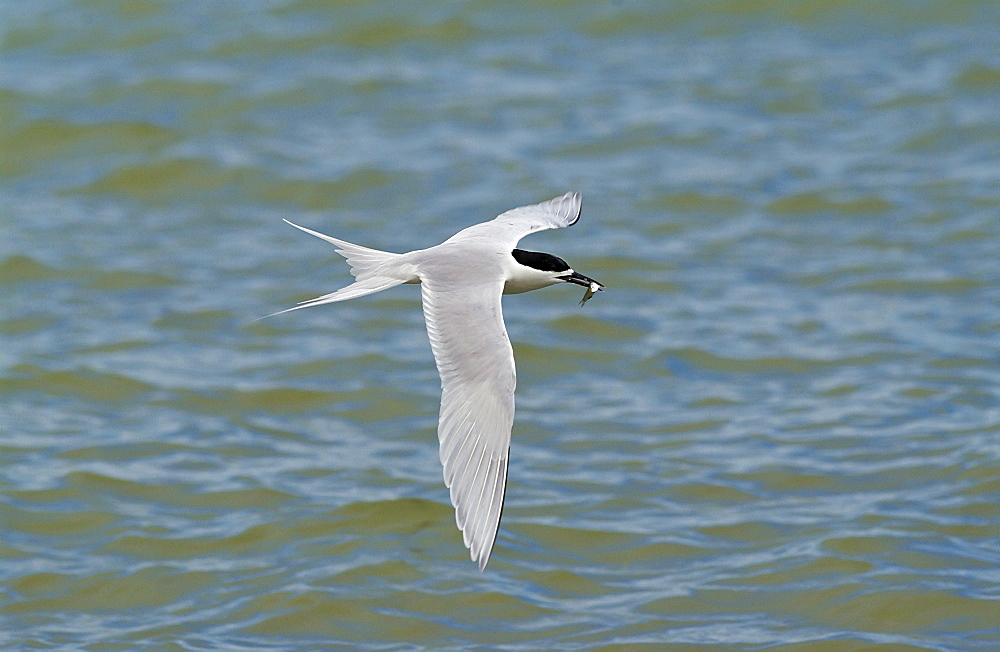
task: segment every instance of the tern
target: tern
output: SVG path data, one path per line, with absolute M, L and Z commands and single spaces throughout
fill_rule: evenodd
M 275 314 L 364 296 L 403 284 L 420 284 L 423 310 L 432 351 L 441 380 L 442 392 L 438 426 L 439 452 L 445 483 L 456 511 L 456 522 L 472 560 L 482 572 L 487 565 L 499 526 L 504 499 L 514 407 L 515 361 L 501 311 L 501 295 L 522 293 L 561 283 L 571 283 L 588 288 L 580 305 L 605 286 L 573 270 L 564 260 L 551 254 L 521 250 L 515 247 L 522 238 L 534 232 L 573 226 L 581 213 L 581 193 L 568 193 L 555 199 L 506 211 L 494 219 L 468 227 L 436 246 L 397 255 L 352 244 L 284 220 L 290 225 L 337 246 L 336 252 L 348 260 L 355 283 Z

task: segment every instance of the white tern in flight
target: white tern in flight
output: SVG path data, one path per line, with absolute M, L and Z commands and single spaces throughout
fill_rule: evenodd
M 385 252 L 352 244 L 288 222 L 297 228 L 335 245 L 350 266 L 356 282 L 335 292 L 304 302 L 283 312 L 360 297 L 402 284 L 420 284 L 426 327 L 442 386 L 438 433 L 444 480 L 456 511 L 456 521 L 472 560 L 483 570 L 488 562 L 498 529 L 504 498 L 514 406 L 515 362 L 501 312 L 501 295 L 527 292 L 566 281 L 588 288 L 580 305 L 605 286 L 573 270 L 564 260 L 549 254 L 516 249 L 517 242 L 536 231 L 573 226 L 581 213 L 581 193 L 569 193 L 549 201 L 512 209 L 487 222 L 468 227 L 436 246 L 401 254 Z

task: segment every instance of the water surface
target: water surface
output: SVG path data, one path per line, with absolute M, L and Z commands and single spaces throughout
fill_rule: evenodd
M 53 1 L 0 4 L 0 645 L 7 649 L 574 649 L 991 650 L 1000 645 L 1000 389 L 1000 15 L 994 2 L 829 2 L 337 3 L 279 0 L 234 3 Z M 441 478 L 435 441 L 439 390 L 415 287 L 254 322 L 259 317 L 347 284 L 347 267 L 331 248 L 282 224 L 282 217 L 366 246 L 398 251 L 433 245 L 473 222 L 572 190 L 584 192 L 584 216 L 574 229 L 535 235 L 522 246 L 558 254 L 609 289 L 580 309 L 578 288 L 559 287 L 504 299 L 518 366 L 517 411 L 504 520 L 486 573 L 468 561 Z

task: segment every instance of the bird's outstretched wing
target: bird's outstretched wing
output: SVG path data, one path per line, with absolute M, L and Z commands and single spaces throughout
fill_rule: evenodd
M 442 383 L 442 396 L 438 432 L 445 484 L 449 487 L 451 500 L 456 509 L 456 521 L 473 561 L 478 561 L 480 570 L 485 568 L 495 540 L 503 504 L 514 406 L 515 368 L 512 348 L 505 329 L 501 310 L 502 278 L 440 284 L 425 278 L 421 285 L 423 308 L 430 342 Z
M 543 230 L 569 227 L 577 222 L 581 214 L 582 198 L 580 192 L 571 192 L 548 201 L 512 209 L 501 214 L 493 220 L 472 226 L 459 232 L 448 241 L 454 241 L 469 238 L 484 238 L 496 243 L 502 248 L 513 249 L 520 239 L 532 233 Z

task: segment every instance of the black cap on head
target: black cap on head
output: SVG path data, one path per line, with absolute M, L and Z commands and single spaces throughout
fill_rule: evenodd
M 569 270 L 570 266 L 562 259 L 551 254 L 514 249 L 511 254 L 519 264 L 542 271 L 561 272 Z

